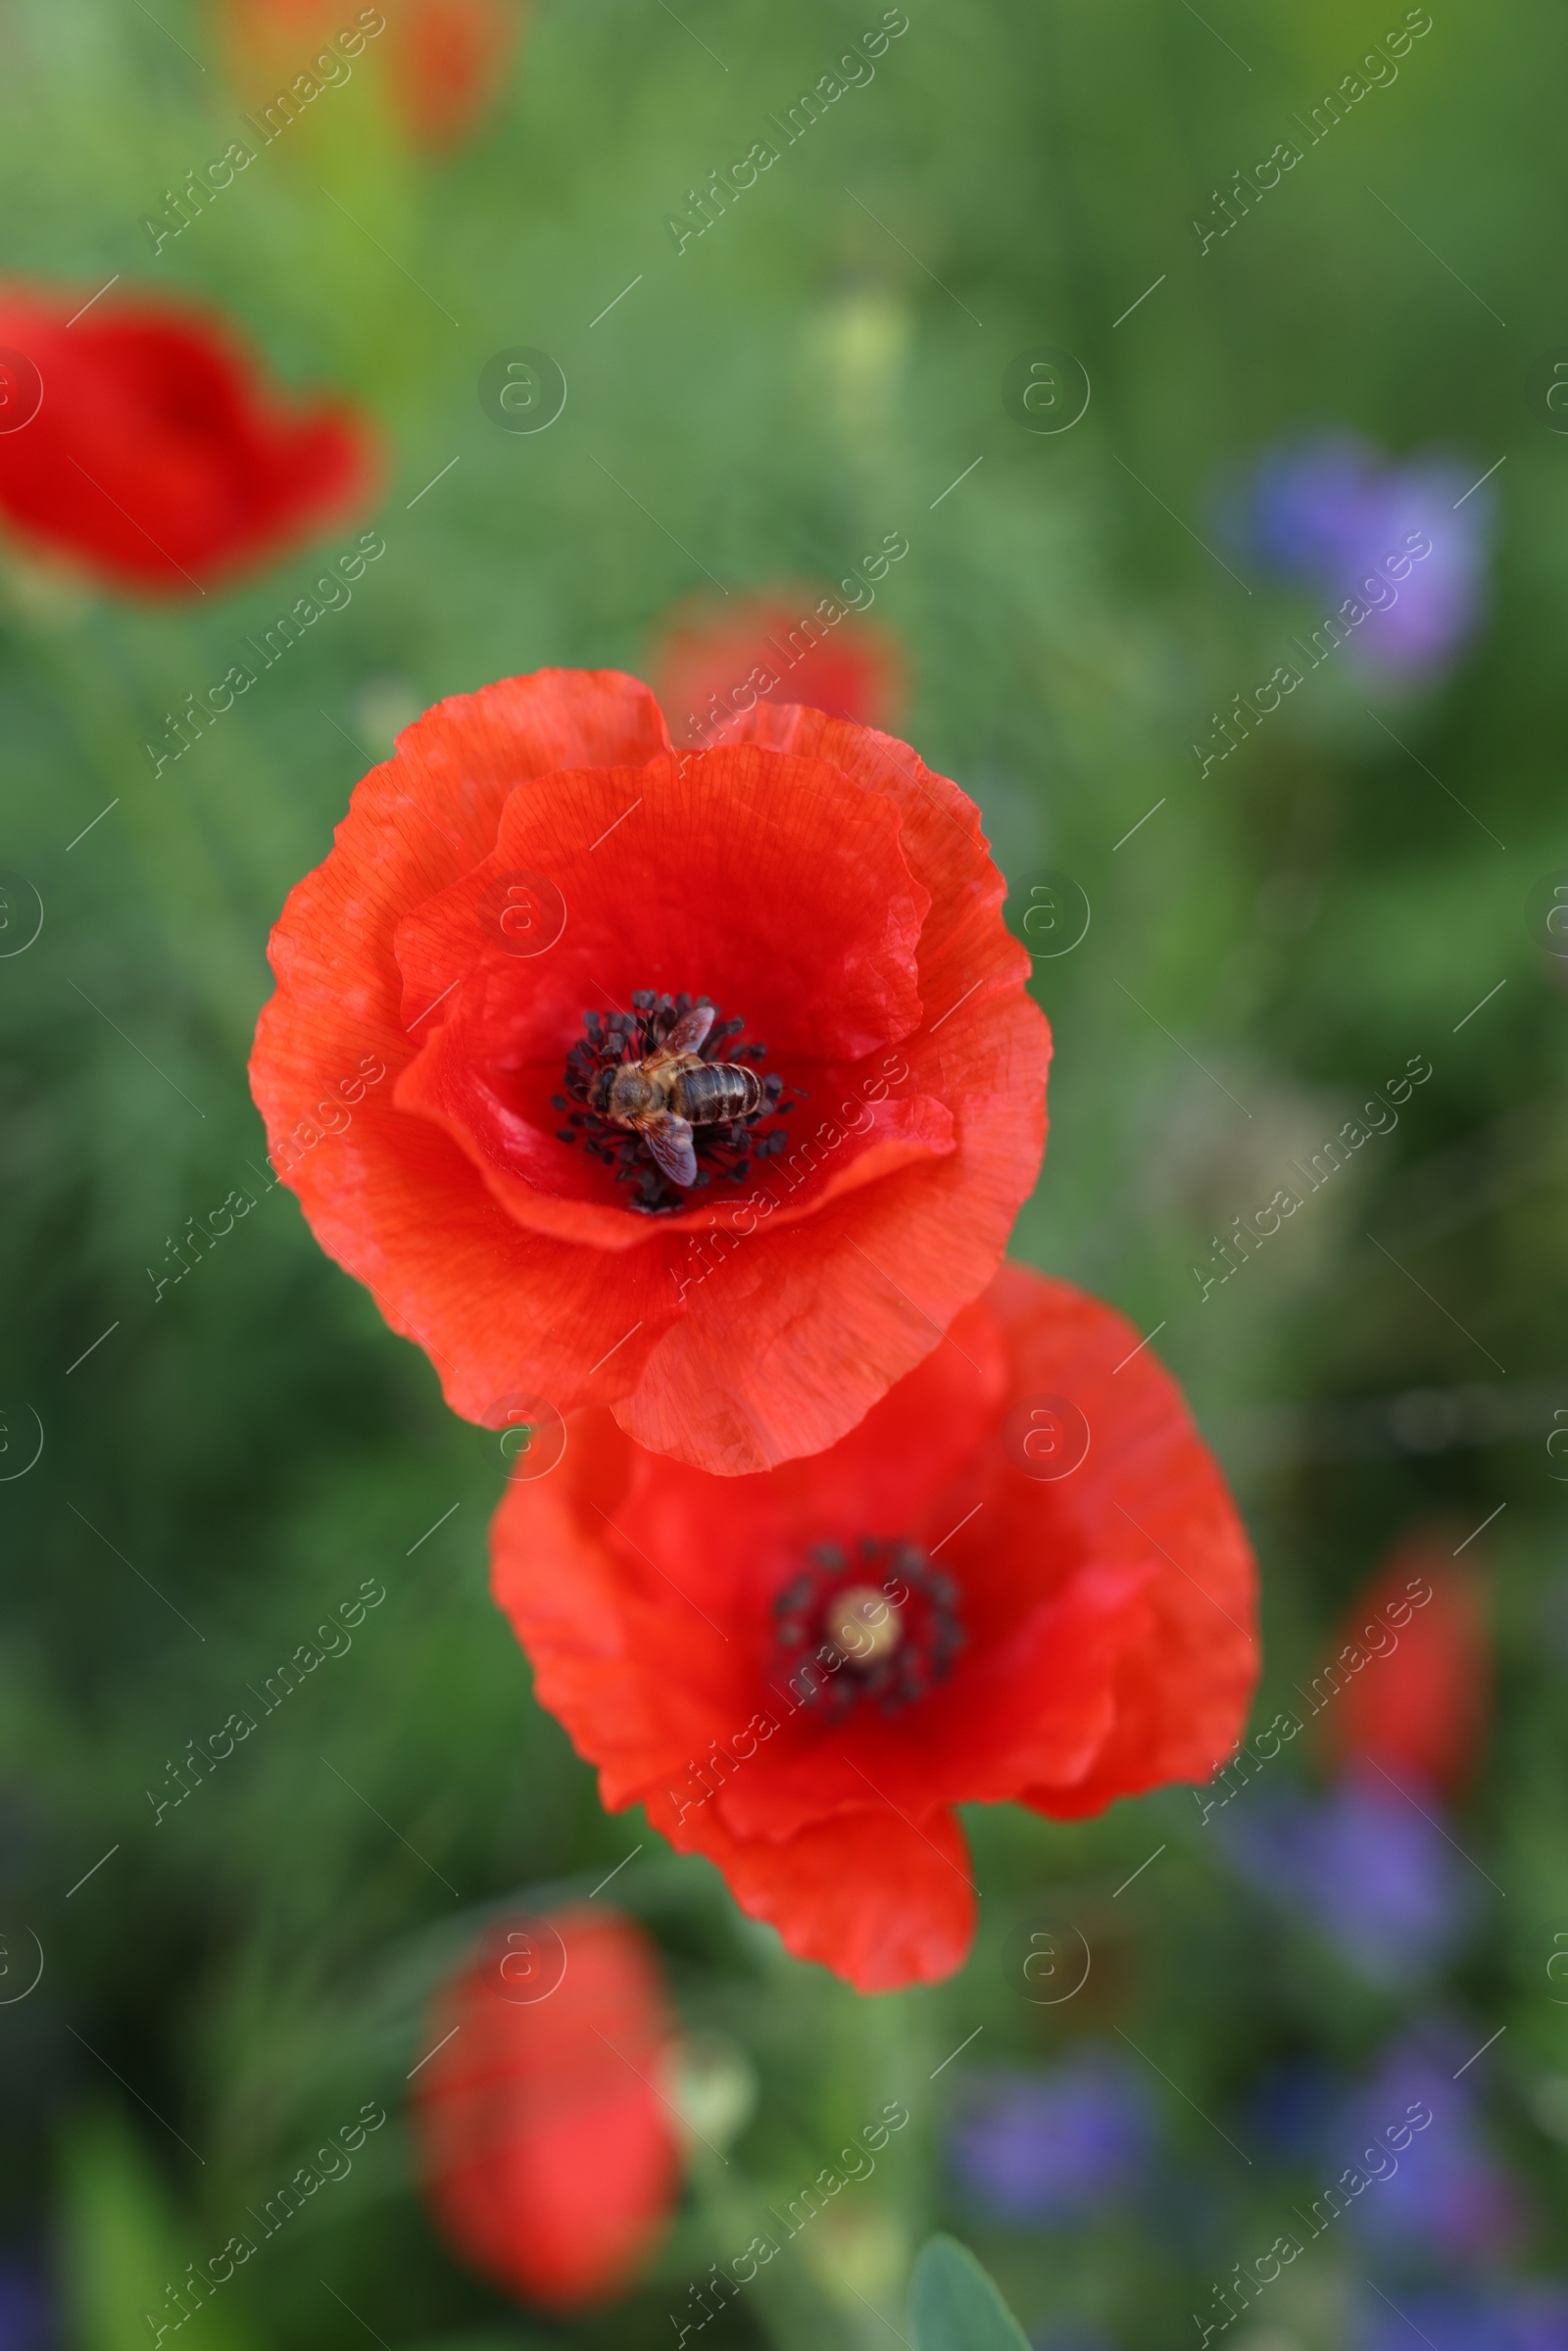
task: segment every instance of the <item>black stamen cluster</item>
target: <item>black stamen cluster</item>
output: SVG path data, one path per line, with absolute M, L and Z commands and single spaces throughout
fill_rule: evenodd
M 782 1100 L 783 1080 L 776 1072 L 762 1077 L 763 1100 L 756 1111 L 730 1124 L 694 1127 L 693 1148 L 698 1163 L 697 1184 L 688 1191 L 672 1183 L 658 1166 L 636 1131 L 609 1122 L 592 1106 L 596 1083 L 606 1071 L 652 1056 L 686 1011 L 710 1000 L 646 990 L 633 993 L 631 1012 L 586 1010 L 583 1015 L 584 1035 L 568 1052 L 563 1079 L 565 1094 L 552 1096 L 552 1105 L 567 1119 L 557 1137 L 567 1144 L 581 1142 L 586 1152 L 613 1170 L 616 1181 L 638 1188 L 628 1205 L 638 1213 L 670 1214 L 692 1205 L 692 1196 L 718 1175 L 738 1185 L 747 1179 L 752 1159 L 781 1153 L 788 1140 L 783 1127 L 761 1128 L 762 1120 L 789 1112 L 794 1103 Z M 762 1043 L 733 1044 L 746 1024 L 744 1018 L 715 1019 L 699 1053 L 704 1061 L 764 1062 L 768 1050 Z
M 772 1605 L 781 1666 L 789 1672 L 791 1689 L 829 1723 L 839 1723 L 862 1698 L 871 1700 L 885 1716 L 896 1715 L 945 1679 L 967 1637 L 957 1612 L 961 1588 L 909 1540 L 860 1539 L 853 1558 L 839 1543 L 825 1543 L 813 1549 L 810 1566 L 782 1590 Z M 862 1665 L 839 1652 L 825 1627 L 828 1604 L 843 1590 L 863 1586 L 875 1587 L 899 1612 L 901 1638 L 896 1648 Z

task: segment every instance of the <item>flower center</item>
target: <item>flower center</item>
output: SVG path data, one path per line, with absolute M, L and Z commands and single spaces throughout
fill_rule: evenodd
M 922 1547 L 906 1540 L 888 1541 L 860 1540 L 854 1561 L 838 1543 L 818 1544 L 808 1567 L 774 1600 L 775 1666 L 786 1673 L 796 1697 L 832 1723 L 843 1719 L 860 1700 L 871 1700 L 885 1716 L 899 1713 L 946 1678 L 966 1637 L 956 1609 L 960 1587 L 932 1563 Z
M 823 1610 L 823 1630 L 850 1668 L 867 1668 L 897 1648 L 903 1637 L 902 1614 L 896 1603 L 877 1587 L 853 1584 L 834 1595 Z
M 557 1139 L 568 1144 L 581 1143 L 587 1154 L 612 1169 L 617 1183 L 636 1185 L 636 1194 L 626 1204 L 640 1214 L 670 1214 L 692 1206 L 695 1194 L 718 1176 L 738 1185 L 747 1180 L 752 1160 L 783 1152 L 788 1136 L 782 1127 L 762 1123 L 791 1110 L 793 1102 L 781 1100 L 785 1083 L 776 1072 L 760 1077 L 758 1106 L 741 1114 L 691 1126 L 691 1147 L 697 1165 L 695 1182 L 683 1188 L 664 1173 L 639 1125 L 609 1120 L 603 1113 L 612 1073 L 648 1063 L 661 1053 L 677 1022 L 694 1008 L 692 997 L 644 990 L 633 993 L 631 1012 L 584 1010 L 584 1036 L 569 1049 L 563 1076 L 564 1093 L 552 1097 L 552 1106 L 566 1117 Z M 716 1014 L 696 1056 L 704 1063 L 739 1069 L 767 1060 L 766 1045 L 733 1043 L 746 1026 L 744 1016 L 722 1021 Z M 648 1089 L 649 1108 L 660 1106 L 657 1082 Z

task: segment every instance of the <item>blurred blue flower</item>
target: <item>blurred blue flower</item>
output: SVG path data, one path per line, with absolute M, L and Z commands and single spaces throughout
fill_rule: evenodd
M 1568 2288 L 1561 2285 L 1532 2285 L 1519 2290 L 1513 2298 L 1512 2318 L 1518 2351 L 1568 2351 Z
M 1294 2165 L 1305 2165 L 1317 2157 L 1331 2118 L 1344 2094 L 1344 2079 L 1318 2058 L 1293 2055 L 1267 2066 L 1253 2082 L 1249 2101 L 1251 2134 L 1276 2159 Z
M 1313 1927 L 1370 1982 L 1395 1988 L 1421 1982 L 1450 1957 L 1476 1905 L 1465 1864 L 1433 1817 L 1382 1781 L 1357 1776 L 1346 1779 L 1321 1797 L 1310 1798 L 1293 1790 L 1262 1791 L 1220 1823 L 1224 1848 L 1235 1867 L 1252 1885 Z
M 1417 675 L 1446 666 L 1480 623 L 1486 600 L 1494 515 L 1489 490 L 1474 488 L 1471 469 L 1434 455 L 1395 464 L 1352 434 L 1325 434 L 1267 454 L 1232 509 L 1234 534 L 1257 557 L 1289 575 L 1311 582 L 1336 604 L 1348 595 L 1362 597 L 1362 583 L 1383 573 L 1375 610 L 1355 628 L 1349 641 L 1361 661 L 1384 671 Z M 1431 550 L 1392 583 L 1385 573 L 1389 559 L 1402 557 L 1413 534 L 1424 535 Z
M 1146 2085 L 1117 2056 L 1090 2050 L 1045 2073 L 976 2073 L 965 2078 L 948 2143 L 952 2167 L 964 2195 L 993 2218 L 1019 2225 L 1081 2219 L 1131 2194 L 1145 2176 L 1152 2154 L 1155 2112 Z
M 52 2351 L 59 2337 L 53 2301 L 41 2265 L 25 2256 L 0 2255 L 0 2351 Z
M 1358 2351 L 1408 2351 L 1418 2335 L 1436 2351 L 1568 2351 L 1568 2297 L 1560 2288 L 1533 2286 L 1456 2290 L 1424 2288 L 1397 2290 L 1391 2300 L 1375 2289 L 1359 2311 Z
M 1524 2234 L 1526 2211 L 1521 2189 L 1486 2145 L 1480 2127 L 1473 2077 L 1457 2071 L 1474 2052 L 1443 2029 L 1429 2028 L 1404 2037 L 1386 2053 L 1373 2076 L 1345 2102 L 1324 2143 L 1331 2162 L 1355 2165 L 1364 2173 L 1383 2166 L 1361 2162 L 1363 2149 L 1372 2153 L 1410 2118 L 1414 2126 L 1408 2144 L 1383 2160 L 1397 2165 L 1388 2176 L 1371 2179 L 1348 2209 L 1357 2231 L 1386 2257 L 1450 2266 L 1486 2265 L 1512 2254 Z M 1423 2127 L 1416 2119 L 1422 2112 L 1432 2117 Z

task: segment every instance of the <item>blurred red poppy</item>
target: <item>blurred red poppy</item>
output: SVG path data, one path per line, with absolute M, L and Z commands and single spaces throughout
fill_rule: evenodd
M 393 1326 L 428 1348 L 454 1409 L 491 1427 L 523 1426 L 603 1402 L 639 1442 L 723 1476 L 752 1472 L 834 1442 L 929 1350 L 995 1271 L 1043 1151 L 1049 1029 L 1026 991 L 1030 960 L 1002 920 L 1004 889 L 966 796 L 891 739 L 794 707 L 754 711 L 748 740 L 676 756 L 649 689 L 617 672 L 546 671 L 443 702 L 401 735 L 394 758 L 361 781 L 328 858 L 291 893 L 270 945 L 278 990 L 261 1017 L 250 1076 L 274 1156 L 325 1249 L 373 1290 Z M 658 1056 L 702 1004 L 720 1005 L 694 1052 L 712 1104 L 680 1137 L 609 1101 L 616 1072 Z
M 0 283 L 0 513 L 35 551 L 67 558 L 112 588 L 152 597 L 189 597 L 284 553 L 368 499 L 375 469 L 368 431 L 346 406 L 329 400 L 296 406 L 274 390 L 226 325 L 210 315 L 158 299 L 63 291 L 11 281 Z
M 468 1966 L 443 1987 L 426 2025 L 433 2053 L 414 2072 L 413 2116 L 423 2193 L 442 2232 L 464 2263 L 519 2297 L 562 2312 L 608 2299 L 623 2288 L 667 2223 L 678 2193 L 680 2157 L 674 2124 L 659 2083 L 674 2034 L 656 1952 L 642 1930 L 613 1912 L 583 1907 L 500 1923 Z
M 720 605 L 710 598 L 691 599 L 670 614 L 653 658 L 654 685 L 679 743 L 708 743 L 760 700 L 803 705 L 857 724 L 885 729 L 897 722 L 905 700 L 905 666 L 898 647 L 888 631 L 858 616 L 836 596 L 803 589 Z
M 1491 1656 L 1485 1613 L 1477 1578 L 1453 1560 L 1449 1547 L 1430 1536 L 1416 1535 L 1403 1541 L 1345 1615 L 1323 1670 L 1313 1686 L 1334 1693 L 1319 1718 L 1325 1750 L 1340 1769 L 1374 1765 L 1403 1786 L 1423 1786 L 1450 1799 L 1463 1792 L 1484 1747 L 1490 1707 Z
M 719 1482 L 635 1446 L 604 1411 L 583 1416 L 555 1474 L 510 1486 L 492 1529 L 492 1589 L 534 1665 L 537 1692 L 599 1771 L 608 1807 L 637 1803 L 677 1848 L 705 1852 L 723 1871 L 742 1909 L 774 1923 L 788 1947 L 872 1992 L 948 1975 L 966 1956 L 975 1904 L 957 1804 L 1013 1799 L 1054 1818 L 1077 1818 L 1172 1780 L 1203 1782 L 1234 1748 L 1256 1677 L 1255 1566 L 1235 1506 L 1171 1380 L 1120 1315 L 1069 1286 L 1009 1265 L 923 1363 L 833 1448 L 764 1476 Z
M 515 0 L 408 0 L 392 17 L 391 77 L 401 113 L 414 139 L 430 148 L 450 148 L 469 134 L 503 86 L 525 19 Z
M 432 149 L 451 149 L 471 132 L 503 86 L 526 19 L 522 0 L 380 0 L 375 8 L 357 10 L 346 0 L 223 0 L 224 27 L 233 76 L 248 102 L 263 108 L 288 94 L 324 52 L 328 81 L 347 77 L 355 66 L 342 67 L 341 34 L 353 34 L 353 61 L 385 73 L 398 123 L 416 144 Z

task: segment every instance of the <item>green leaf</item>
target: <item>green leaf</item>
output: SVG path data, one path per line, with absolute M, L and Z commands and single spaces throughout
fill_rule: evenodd
M 993 2281 L 969 2250 L 951 2237 L 939 2234 L 927 2243 L 916 2260 L 912 2277 L 910 2313 L 915 2351 L 1029 2351 L 1027 2339 Z
M 105 2111 L 78 2121 L 67 2133 L 61 2150 L 60 2224 L 74 2341 L 80 2351 L 149 2351 L 154 2334 L 147 2318 L 174 2325 L 181 2305 L 171 2308 L 165 2295 L 200 2251 L 199 2232 L 174 2208 L 159 2175 L 132 2132 L 115 2112 Z M 255 2338 L 232 2306 L 217 2295 L 202 2307 L 202 2351 L 256 2351 Z

